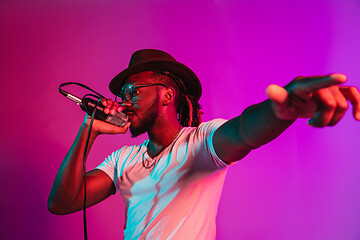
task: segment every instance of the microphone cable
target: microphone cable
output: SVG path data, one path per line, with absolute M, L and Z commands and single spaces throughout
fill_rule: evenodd
M 90 91 L 96 94 L 97 97 L 106 98 L 101 94 L 99 93 L 87 86 L 83 84 L 75 82 L 67 82 L 60 84 L 59 88 L 59 92 L 63 94 L 64 94 L 64 92 L 68 93 L 61 88 L 68 85 L 77 85 Z
M 89 123 L 87 135 L 85 145 L 83 156 L 83 172 L 84 190 L 83 209 L 83 216 L 84 234 L 84 239 L 86 240 L 88 239 L 87 228 L 86 208 L 86 202 L 87 196 L 86 189 L 87 191 L 86 180 L 86 155 L 90 138 L 91 132 L 92 127 L 95 116 L 96 111 L 96 107 L 95 107 L 91 115 L 90 123 Z M 98 101 L 96 105 L 99 105 L 100 102 Z
M 80 83 L 74 82 L 68 82 L 61 84 L 59 87 L 59 92 L 64 95 L 67 96 L 68 92 L 64 91 L 61 87 L 68 85 L 77 85 L 88 90 L 96 94 L 87 94 L 81 99 L 73 95 L 69 98 L 72 100 L 76 102 L 80 105 L 87 97 L 93 97 L 98 99 L 95 104 L 95 108 L 91 109 L 86 104 L 82 105 L 84 109 L 84 111 L 90 115 L 91 115 L 90 123 L 89 123 L 87 135 L 85 143 L 85 146 L 83 154 L 83 174 L 84 188 L 83 211 L 83 218 L 84 236 L 84 240 L 88 240 L 87 226 L 86 207 L 87 194 L 86 177 L 86 155 L 90 139 L 91 131 L 94 119 L 96 114 L 97 106 L 99 106 L 100 102 L 99 98 L 105 98 L 104 96 L 85 85 Z

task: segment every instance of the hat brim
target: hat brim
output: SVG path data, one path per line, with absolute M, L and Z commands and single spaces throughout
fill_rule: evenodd
M 126 79 L 132 75 L 140 72 L 147 71 L 167 71 L 179 77 L 183 82 L 188 92 L 199 100 L 201 96 L 202 92 L 201 84 L 198 78 L 194 72 L 189 68 L 183 64 L 178 62 L 161 59 L 153 59 L 149 61 L 144 61 L 140 63 L 132 65 L 132 66 L 124 70 L 115 76 L 111 81 L 109 87 L 111 92 L 116 95 L 119 95 L 122 87 L 124 84 Z

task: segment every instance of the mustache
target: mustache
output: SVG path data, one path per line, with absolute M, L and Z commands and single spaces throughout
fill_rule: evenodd
M 122 112 L 127 115 L 131 114 L 135 114 L 135 111 L 133 109 L 125 108 Z

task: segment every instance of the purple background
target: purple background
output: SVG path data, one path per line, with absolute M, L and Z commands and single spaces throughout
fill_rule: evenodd
M 217 117 L 228 118 L 236 116 L 247 106 L 265 99 L 265 87 L 272 83 L 283 85 L 298 75 L 324 74 L 341 71 L 348 75 L 348 84 L 359 86 L 360 72 L 360 2 L 356 0 L 310 0 L 296 1 L 274 0 L 233 1 L 227 0 L 200 1 L 184 0 L 169 1 L 61 0 L 52 1 L 30 0 L 1 0 L 0 5 L 0 53 L 1 91 L 3 96 L 0 143 L 1 168 L 0 239 L 83 239 L 82 213 L 56 217 L 47 211 L 46 202 L 56 171 L 73 140 L 82 121 L 83 113 L 77 106 L 59 94 L 57 88 L 62 82 L 75 81 L 87 84 L 107 96 L 111 96 L 108 86 L 110 79 L 127 66 L 131 53 L 142 48 L 158 48 L 169 52 L 179 61 L 189 66 L 197 73 L 203 84 L 202 103 L 206 121 Z M 309 127 L 302 118 L 276 140 L 252 153 L 229 170 L 220 204 L 217 222 L 217 239 L 343 239 L 360 239 L 360 140 L 360 125 L 352 118 L 351 109 L 337 126 L 320 129 Z M 120 195 L 116 195 L 88 210 L 89 239 L 121 239 L 124 220 L 124 207 Z M 127 135 L 98 137 L 87 164 L 88 169 L 95 167 L 109 154 L 122 145 L 142 142 L 146 135 L 133 140 Z

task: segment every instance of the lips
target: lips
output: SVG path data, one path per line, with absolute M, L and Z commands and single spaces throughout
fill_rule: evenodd
M 127 109 L 123 110 L 123 114 L 124 113 L 127 115 L 133 115 L 136 113 L 132 110 Z

